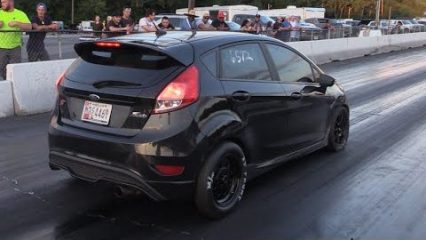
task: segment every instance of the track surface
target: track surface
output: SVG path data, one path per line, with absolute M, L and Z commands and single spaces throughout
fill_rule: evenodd
M 401 52 L 361 58 L 324 65 L 324 69 L 339 80 L 347 91 L 351 107 L 351 133 L 348 146 L 345 151 L 335 154 L 320 151 L 303 158 L 289 162 L 249 183 L 246 194 L 237 211 L 223 220 L 211 222 L 200 217 L 190 203 L 180 202 L 155 203 L 141 196 L 117 198 L 111 193 L 112 186 L 105 184 L 88 184 L 72 179 L 65 171 L 50 171 L 47 165 L 47 130 L 48 114 L 0 120 L 0 239 L 210 239 L 425 239 L 426 231 L 426 48 L 421 48 Z

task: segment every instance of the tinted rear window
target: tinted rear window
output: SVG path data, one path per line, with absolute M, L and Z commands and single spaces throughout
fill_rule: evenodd
M 86 61 L 91 63 L 103 65 L 123 67 L 143 69 L 156 69 L 160 70 L 168 67 L 179 64 L 177 62 L 168 56 L 156 51 L 150 49 L 144 48 L 96 48 L 92 49 L 88 49 L 81 53 L 81 57 Z
M 101 81 L 123 81 L 141 84 L 144 86 L 150 86 L 161 80 L 166 78 L 170 75 L 178 70 L 183 68 L 182 64 L 170 57 L 164 54 L 151 49 L 143 48 L 134 48 L 126 47 L 124 48 L 95 48 L 85 49 L 80 52 L 81 59 L 77 60 L 70 68 L 67 73 L 67 79 L 73 81 L 91 84 Z

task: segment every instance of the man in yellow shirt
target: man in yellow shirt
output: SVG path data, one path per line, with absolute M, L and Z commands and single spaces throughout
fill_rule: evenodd
M 18 31 L 27 31 L 33 29 L 30 21 L 25 13 L 19 10 L 14 8 L 14 0 L 1 0 L 0 21 L 0 80 L 6 79 L 6 65 L 12 63 L 17 63 L 21 62 L 21 54 L 22 36 L 22 32 Z

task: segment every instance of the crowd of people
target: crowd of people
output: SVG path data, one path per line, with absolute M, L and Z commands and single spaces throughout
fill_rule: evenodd
M 99 15 L 95 17 L 95 22 L 94 26 L 95 36 L 100 37 L 102 33 L 107 37 L 129 34 L 135 32 L 155 32 L 161 30 L 167 31 L 174 30 L 178 27 L 182 30 L 186 31 L 190 30 L 205 31 L 227 31 L 231 30 L 230 26 L 225 22 L 226 17 L 225 12 L 219 11 L 216 17 L 213 19 L 208 11 L 204 12 L 201 16 L 197 16 L 194 10 L 190 10 L 185 14 L 187 18 L 181 22 L 179 26 L 173 26 L 168 17 L 164 15 L 158 25 L 155 20 L 156 14 L 155 10 L 147 10 L 145 17 L 141 18 L 138 23 L 137 28 L 135 28 L 135 22 L 131 16 L 131 7 L 124 7 L 122 12 L 113 14 L 102 26 Z M 242 23 L 239 31 L 256 34 L 265 33 L 269 35 L 280 39 L 284 41 L 298 41 L 300 37 L 300 17 L 296 16 L 284 17 L 279 17 L 275 23 L 271 22 L 263 26 L 260 20 L 261 16 L 257 14 L 253 20 L 247 18 Z

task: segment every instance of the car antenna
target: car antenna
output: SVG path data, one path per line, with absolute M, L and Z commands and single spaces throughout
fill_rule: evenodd
M 165 31 L 161 29 L 159 29 L 157 25 L 156 25 L 154 21 L 152 21 L 153 24 L 156 29 L 155 35 L 157 36 L 157 39 L 162 36 L 167 34 L 167 31 Z
M 197 26 L 191 26 L 191 30 L 192 34 L 191 35 L 187 40 L 189 40 L 194 37 L 195 37 L 195 36 L 197 33 Z

